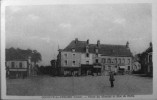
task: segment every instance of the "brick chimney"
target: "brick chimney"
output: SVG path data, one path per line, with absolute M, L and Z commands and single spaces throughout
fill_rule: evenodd
M 87 39 L 87 45 L 89 45 L 89 39 Z
M 100 40 L 97 40 L 97 47 L 101 46 L 100 45 Z
M 75 38 L 75 44 L 79 43 L 78 42 L 78 38 Z

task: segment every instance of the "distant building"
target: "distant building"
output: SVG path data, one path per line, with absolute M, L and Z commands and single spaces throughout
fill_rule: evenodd
M 57 67 L 57 60 L 51 60 L 50 62 L 52 67 L 55 68 Z
M 153 76 L 153 63 L 152 56 L 153 52 L 152 43 L 151 42 L 149 48 L 148 48 L 141 54 L 140 54 L 141 68 L 142 72 L 145 74 L 150 75 L 148 76 Z
M 134 61 L 133 64 L 133 71 L 136 71 L 134 72 L 141 70 L 141 65 L 138 61 Z
M 23 78 L 29 75 L 29 65 L 28 60 L 9 60 L 11 61 L 6 61 L 7 76 L 11 78 L 11 77 L 18 78 Z
M 37 75 L 37 65 L 36 67 L 32 61 L 31 63 L 31 58 L 26 59 L 22 58 L 18 59 L 10 59 L 9 61 L 9 58 L 6 62 L 6 76 L 10 78 L 24 78 L 29 76 L 33 76 Z
M 98 40 L 96 44 L 91 44 L 90 45 L 89 40 L 85 41 L 79 41 L 77 38 L 71 42 L 65 49 L 59 51 L 58 60 L 59 62 L 60 60 L 60 73 L 63 75 L 68 75 L 66 74 L 73 75 L 84 75 L 95 74 L 99 75 L 104 74 L 102 75 L 107 75 L 109 71 L 114 71 L 116 74 L 122 65 L 125 69 L 125 71 L 132 71 L 132 54 L 129 48 L 129 44 L 128 41 L 126 45 L 113 45 L 101 44 L 99 40 Z

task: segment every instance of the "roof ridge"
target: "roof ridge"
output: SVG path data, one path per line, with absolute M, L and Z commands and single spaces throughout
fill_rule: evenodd
M 116 55 L 119 56 L 130 56 L 132 55 L 130 49 L 128 49 L 127 50 L 126 45 L 122 45 L 110 44 L 100 44 L 99 53 L 102 54 L 112 56 Z M 75 47 L 75 52 L 78 52 L 85 53 L 85 46 L 87 45 L 89 45 L 89 52 L 91 53 L 95 53 L 95 47 L 98 45 L 96 44 L 91 43 L 87 44 L 87 42 L 85 41 L 79 41 L 76 43 L 75 44 L 75 40 L 72 40 L 70 44 L 65 48 L 64 49 L 63 51 L 71 51 L 73 47 L 74 49 Z

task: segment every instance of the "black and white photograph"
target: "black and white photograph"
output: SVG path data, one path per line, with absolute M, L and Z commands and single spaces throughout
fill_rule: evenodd
M 135 98 L 139 96 L 144 96 L 148 95 L 148 97 L 153 95 L 154 69 L 153 62 L 154 46 L 152 26 L 153 22 L 152 3 L 74 3 L 57 3 L 53 4 L 49 4 L 29 5 L 25 4 L 9 5 L 5 6 L 4 15 L 5 21 L 4 34 L 2 31 L 2 43 L 4 55 L 3 63 L 1 59 L 1 75 L 1 79 L 5 79 L 1 89 L 5 89 L 4 91 L 5 97 L 21 98 L 30 97 L 39 97 L 40 99 L 49 98 L 105 98 L 103 99 L 112 98 Z

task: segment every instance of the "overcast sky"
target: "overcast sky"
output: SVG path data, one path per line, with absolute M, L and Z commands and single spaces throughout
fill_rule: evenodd
M 43 61 L 40 63 L 43 65 L 50 65 L 50 60 L 56 58 L 57 54 L 58 44 L 60 49 L 64 49 L 69 43 L 77 37 L 79 40 L 86 41 L 88 38 L 90 43 L 95 43 L 99 39 L 102 44 L 118 44 L 125 45 L 127 41 L 129 41 L 131 50 L 133 54 L 141 52 L 145 50 L 149 45 L 152 40 L 152 15 L 151 11 L 152 9 L 150 4 L 105 4 L 75 5 L 71 5 L 65 4 L 67 5 L 54 5 L 46 6 L 48 5 L 42 6 L 37 5 L 35 6 L 10 6 L 6 7 L 6 48 L 12 47 L 24 49 L 35 49 L 41 53 Z

